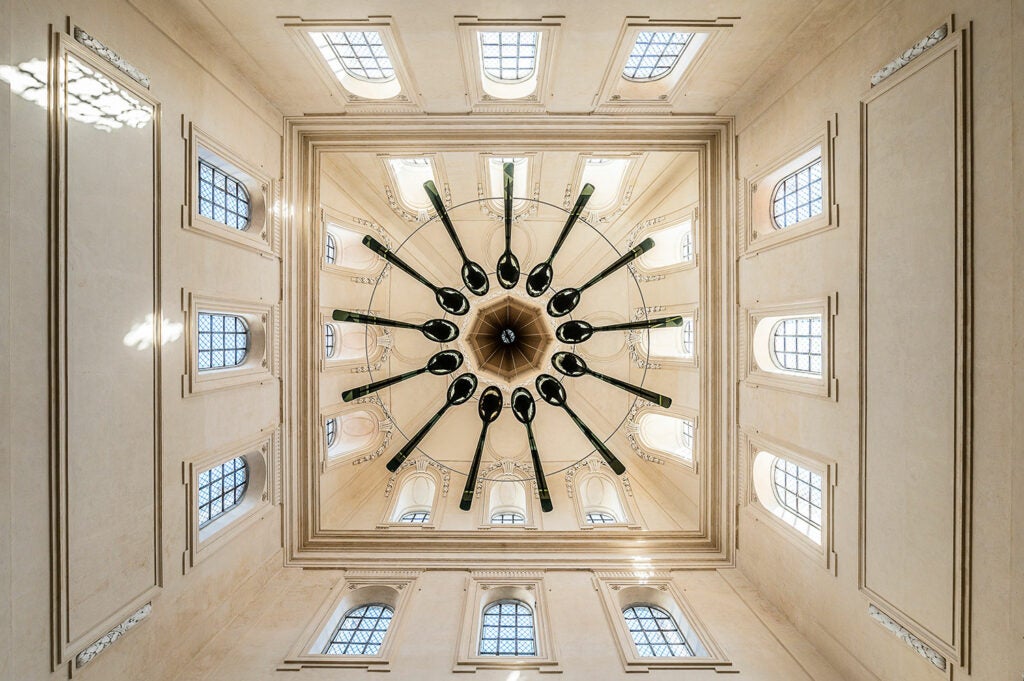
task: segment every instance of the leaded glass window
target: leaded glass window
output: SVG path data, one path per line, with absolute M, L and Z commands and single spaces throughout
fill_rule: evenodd
M 795 317 L 783 319 L 776 323 L 771 334 L 772 359 L 779 369 L 809 374 L 822 375 L 822 322 L 820 314 L 815 316 Z
M 329 264 L 333 264 L 336 262 L 337 254 L 337 243 L 335 237 L 329 233 L 326 235 L 325 252 L 325 261 Z
M 819 157 L 800 169 L 780 180 L 773 191 L 772 200 L 772 213 L 776 229 L 781 229 L 816 216 L 823 212 L 822 186 L 822 159 Z
M 602 512 L 588 512 L 586 515 L 587 522 L 591 524 L 601 524 L 616 523 L 617 521 L 612 515 Z
M 430 513 L 426 511 L 417 511 L 415 512 L 409 512 L 402 515 L 399 522 L 406 523 L 428 523 L 430 518 Z
M 376 31 L 347 31 L 337 32 L 310 33 L 311 37 L 332 70 L 337 74 L 340 70 L 357 79 L 369 82 L 386 82 L 395 78 L 395 70 L 384 44 L 380 33 Z
M 538 39 L 539 32 L 510 32 L 479 32 L 479 39 L 484 73 L 493 80 L 504 82 L 520 82 L 530 77 L 536 69 Z
M 507 525 L 516 524 L 525 524 L 526 520 L 524 514 L 513 512 L 502 512 L 493 514 L 490 520 L 491 524 Z
M 200 371 L 238 366 L 244 362 L 249 348 L 249 334 L 248 327 L 244 319 L 237 315 L 203 312 L 197 314 L 197 363 Z
M 640 81 L 652 81 L 663 77 L 671 71 L 693 37 L 693 33 L 669 32 L 640 32 L 637 37 L 626 62 L 622 76 L 629 80 Z
M 379 653 L 394 612 L 392 608 L 383 604 L 370 604 L 355 608 L 347 613 L 324 650 L 324 655 L 375 655 Z
M 527 604 L 517 600 L 502 600 L 490 605 L 484 610 L 482 620 L 479 651 L 479 655 L 512 656 L 531 656 L 536 655 L 533 612 Z
M 328 358 L 333 357 L 335 350 L 335 331 L 333 325 L 329 324 L 324 324 L 324 342 L 325 354 Z
M 333 445 L 337 436 L 337 431 L 338 423 L 336 418 L 332 418 L 327 420 L 325 427 L 326 433 L 326 438 L 327 446 L 329 447 Z
M 200 529 L 227 512 L 240 503 L 246 491 L 248 480 L 248 466 L 243 457 L 236 457 L 228 461 L 200 473 L 198 477 L 198 516 Z
M 200 215 L 238 230 L 246 230 L 249 224 L 250 210 L 250 200 L 248 192 L 242 182 L 199 157 L 198 164 L 198 186 L 199 202 L 198 211 Z
M 644 657 L 693 657 L 694 652 L 670 614 L 660 608 L 650 605 L 635 605 L 623 609 L 623 615 L 639 656 Z
M 776 499 L 784 508 L 808 523 L 820 533 L 821 526 L 822 498 L 822 476 L 787 459 L 776 458 L 773 468 L 773 487 Z
M 689 317 L 685 317 L 680 328 L 680 347 L 683 356 L 693 356 L 694 338 L 693 319 Z

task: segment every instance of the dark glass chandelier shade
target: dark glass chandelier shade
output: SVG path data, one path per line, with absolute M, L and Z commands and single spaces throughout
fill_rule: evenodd
M 524 300 L 508 297 L 481 308 L 466 336 L 479 367 L 512 382 L 525 367 L 534 369 L 550 341 L 550 324 L 541 320 L 540 308 L 532 319 L 518 310 L 532 308 Z M 616 475 L 625 473 L 625 466 L 569 406 L 564 385 L 552 375 L 543 372 L 534 381 L 534 389 L 545 403 L 563 410 Z M 395 473 L 450 408 L 468 402 L 476 392 L 479 380 L 474 373 L 463 373 L 450 382 L 443 405 L 386 464 L 388 470 Z M 478 413 L 482 425 L 460 503 L 461 510 L 471 510 L 488 429 L 499 418 L 505 402 L 501 389 L 492 385 L 483 390 L 478 399 Z M 537 404 L 530 390 L 520 385 L 512 391 L 509 405 L 514 417 L 525 427 L 542 511 L 549 512 L 553 507 L 533 429 Z M 502 289 L 514 289 L 521 278 L 520 262 L 511 249 L 513 214 L 514 163 L 508 162 L 502 166 L 504 249 L 497 261 L 495 274 Z M 449 286 L 437 286 L 371 236 L 363 238 L 363 245 L 434 292 L 437 304 L 453 317 L 468 314 L 471 303 L 461 291 Z M 463 353 L 447 348 L 436 353 L 420 368 L 344 391 L 343 401 L 350 402 L 425 373 L 441 376 L 452 374 L 464 364 Z M 566 316 L 578 306 L 583 292 L 650 250 L 655 243 L 648 237 L 580 286 L 561 289 L 550 298 L 545 309 L 550 317 Z M 552 263 L 594 192 L 593 185 L 585 183 L 547 259 L 533 267 L 525 281 L 525 292 L 532 297 L 540 297 L 550 288 L 554 272 Z M 460 274 L 466 289 L 478 297 L 489 291 L 488 273 L 477 263 L 469 259 L 432 180 L 424 183 L 424 189 L 462 261 Z M 558 351 L 551 358 L 552 367 L 564 376 L 576 378 L 587 374 L 667 409 L 673 402 L 669 397 L 592 370 L 578 354 Z M 459 328 L 447 319 L 431 319 L 419 325 L 346 310 L 334 310 L 333 320 L 419 330 L 429 340 L 446 344 L 459 338 Z M 583 320 L 573 320 L 560 324 L 553 335 L 561 342 L 571 344 L 586 342 L 596 332 L 682 326 L 681 315 L 596 327 Z

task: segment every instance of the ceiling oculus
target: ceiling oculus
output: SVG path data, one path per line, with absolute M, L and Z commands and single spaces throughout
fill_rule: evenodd
M 542 308 L 514 291 L 522 275 L 519 261 L 511 248 L 514 163 L 503 164 L 504 249 L 497 261 L 495 275 L 500 286 L 511 293 L 489 298 L 473 311 L 470 301 L 459 289 L 434 284 L 371 236 L 364 237 L 362 244 L 434 292 L 436 303 L 448 314 L 459 317 L 469 313 L 464 341 L 479 372 L 496 378 L 511 394 L 509 405 L 514 417 L 525 426 L 542 510 L 552 511 L 552 503 L 532 427 L 536 414 L 536 402 L 529 389 L 521 385 L 512 389 L 511 383 L 542 370 L 546 354 L 555 339 L 570 344 L 584 343 L 596 332 L 681 326 L 684 318 L 676 316 L 595 327 L 584 320 L 569 320 L 554 331 Z M 388 471 L 396 472 L 449 408 L 468 402 L 478 390 L 478 376 L 467 371 L 450 382 L 443 405 L 386 464 Z M 459 508 L 471 510 L 488 429 L 499 417 L 505 405 L 503 388 L 493 384 L 484 389 L 477 400 L 482 425 Z M 613 471 L 621 476 L 626 467 L 568 405 L 564 385 L 551 374 L 539 373 L 533 386 L 544 402 L 563 409 Z M 485 296 L 490 288 L 487 271 L 468 257 L 432 180 L 422 186 L 462 261 L 460 273 L 466 289 L 476 296 Z M 555 319 L 569 314 L 578 306 L 583 292 L 653 248 L 655 242 L 648 237 L 581 286 L 564 288 L 548 298 L 546 314 Z M 441 376 L 452 374 L 462 366 L 465 357 L 457 350 L 443 349 L 431 356 L 424 367 L 344 391 L 342 396 L 346 403 L 425 373 Z M 596 188 L 587 182 L 583 188 L 547 259 L 533 267 L 525 281 L 525 294 L 536 299 L 550 289 L 554 273 L 552 263 Z M 562 351 L 550 357 L 552 367 L 563 376 L 576 378 L 587 374 L 664 408 L 672 404 L 671 398 L 593 370 L 577 354 Z M 429 340 L 447 344 L 459 338 L 459 327 L 447 319 L 432 319 L 418 325 L 345 310 L 334 310 L 333 320 L 418 330 Z

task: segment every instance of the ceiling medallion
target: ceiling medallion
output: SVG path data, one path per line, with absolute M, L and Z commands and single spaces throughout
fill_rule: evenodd
M 554 274 L 553 262 L 594 191 L 593 185 L 585 184 L 547 259 L 532 268 L 525 280 L 525 295 L 516 289 L 521 277 L 520 263 L 511 248 L 514 163 L 503 165 L 504 249 L 497 261 L 495 277 L 503 290 L 490 293 L 489 276 L 481 265 L 469 259 L 432 180 L 423 184 L 426 193 L 463 263 L 460 272 L 464 287 L 475 296 L 484 298 L 474 307 L 461 291 L 451 286 L 437 286 L 372 237 L 365 236 L 362 244 L 432 291 L 439 307 L 452 316 L 463 318 L 464 333 L 449 319 L 431 319 L 419 325 L 346 310 L 334 310 L 334 320 L 417 330 L 432 341 L 444 344 L 458 340 L 466 353 L 446 348 L 431 356 L 424 367 L 344 391 L 342 398 L 348 402 L 425 373 L 440 375 L 454 374 L 468 359 L 470 371 L 463 372 L 450 383 L 443 405 L 386 464 L 389 471 L 396 471 L 450 408 L 466 403 L 475 395 L 480 381 L 475 371 L 490 382 L 477 399 L 477 410 L 482 426 L 459 508 L 471 509 L 488 428 L 500 415 L 506 402 L 502 389 L 511 390 L 509 405 L 516 420 L 525 425 L 542 511 L 552 511 L 552 504 L 532 427 L 537 403 L 527 385 L 531 381 L 541 400 L 564 411 L 616 475 L 625 473 L 625 465 L 570 407 L 562 381 L 543 371 L 549 363 L 561 375 L 574 378 L 588 375 L 663 407 L 671 406 L 671 398 L 592 370 L 580 356 L 563 350 L 548 356 L 556 340 L 569 345 L 585 342 L 596 332 L 681 326 L 682 317 L 675 316 L 594 327 L 584 320 L 568 320 L 552 331 L 552 320 L 568 315 L 577 307 L 585 291 L 654 247 L 653 239 L 644 240 L 579 287 L 567 287 L 552 295 L 544 308 L 528 299 L 541 297 L 550 289 Z

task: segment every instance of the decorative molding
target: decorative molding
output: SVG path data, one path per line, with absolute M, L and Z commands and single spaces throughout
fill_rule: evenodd
M 116 52 L 78 26 L 74 26 L 73 33 L 75 40 L 87 47 L 127 76 L 131 78 L 147 89 L 150 89 L 150 78 L 140 70 L 126 60 Z
M 146 604 L 130 616 L 76 656 L 75 661 L 75 669 L 81 669 L 107 648 L 150 615 L 152 607 L 151 602 Z
M 869 616 L 908 645 L 916 652 L 941 671 L 946 671 L 948 662 L 944 656 L 912 633 L 907 629 L 880 610 L 873 604 L 869 604 L 868 609 Z
M 902 68 L 947 37 L 949 25 L 944 22 L 930 33 L 873 74 L 870 80 L 871 87 L 875 87 Z
M 447 498 L 450 486 L 450 469 L 428 458 L 423 457 L 419 457 L 414 459 L 410 459 L 405 462 L 393 473 L 389 476 L 384 493 L 385 498 L 390 498 L 391 494 L 394 490 L 398 478 L 403 471 L 415 467 L 421 469 L 428 466 L 436 469 L 441 477 L 441 498 Z

